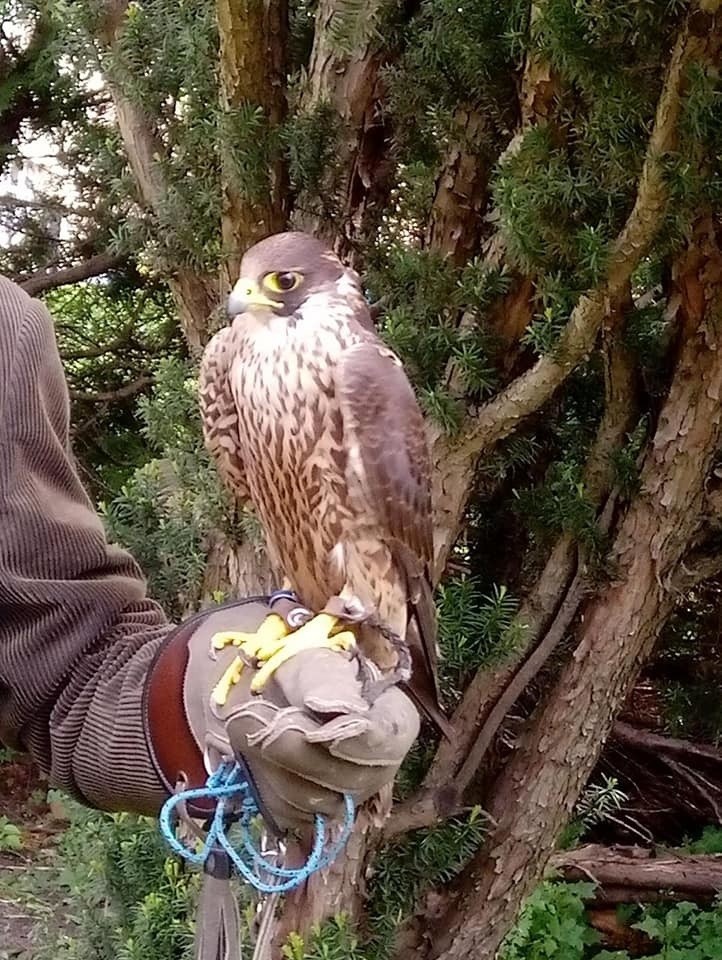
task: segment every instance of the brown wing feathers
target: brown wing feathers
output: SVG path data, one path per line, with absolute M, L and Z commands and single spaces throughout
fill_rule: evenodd
M 413 672 L 409 691 L 422 709 L 448 737 L 452 729 L 440 709 L 437 676 L 437 627 L 429 571 L 433 556 L 433 544 L 430 484 L 431 473 L 423 419 L 411 387 L 397 358 L 375 339 L 356 344 L 346 351 L 339 367 L 336 383 L 344 415 L 344 424 L 356 444 L 362 465 L 368 500 L 388 534 L 388 541 L 398 568 L 406 579 L 409 602 L 408 640 L 412 658 Z
M 199 402 L 204 440 L 208 450 L 214 458 L 220 476 L 224 483 L 240 502 L 247 500 L 249 495 L 240 450 L 238 415 L 231 388 L 230 371 L 233 358 L 232 329 L 227 327 L 216 333 L 206 348 L 202 358 L 199 374 Z

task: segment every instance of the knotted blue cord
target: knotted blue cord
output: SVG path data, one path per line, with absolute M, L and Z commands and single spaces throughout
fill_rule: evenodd
M 345 846 L 353 826 L 355 814 L 354 802 L 348 794 L 344 796 L 345 814 L 342 831 L 338 840 L 326 849 L 326 819 L 316 814 L 313 846 L 308 858 L 301 867 L 293 869 L 277 867 L 267 861 L 252 839 L 250 829 L 251 822 L 259 812 L 250 786 L 239 764 L 227 762 L 220 765 L 209 777 L 205 787 L 182 791 L 169 798 L 162 807 L 159 819 L 162 834 L 174 853 L 193 864 L 204 864 L 214 849 L 221 848 L 225 851 L 238 873 L 260 893 L 284 893 L 296 888 L 306 881 L 313 873 L 330 865 Z M 206 837 L 200 850 L 194 851 L 178 840 L 174 827 L 174 814 L 178 804 L 199 799 L 216 800 L 216 807 Z M 233 812 L 239 821 L 242 850 L 236 850 L 226 832 L 230 819 L 228 801 L 232 798 L 241 801 L 240 813 Z M 268 883 L 261 878 L 260 871 L 277 878 L 282 882 Z

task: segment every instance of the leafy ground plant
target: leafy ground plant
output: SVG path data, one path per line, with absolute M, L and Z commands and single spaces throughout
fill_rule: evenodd
M 109 815 L 92 812 L 51 791 L 49 799 L 62 801 L 70 822 L 46 858 L 23 861 L 25 868 L 5 874 L 0 868 L 0 901 L 11 902 L 28 917 L 34 929 L 26 944 L 0 941 L 0 960 L 185 960 L 192 956 L 194 910 L 199 884 L 198 872 L 184 870 L 167 852 L 154 820 L 123 815 Z M 284 960 L 380 960 L 393 955 L 394 929 L 419 890 L 420 878 L 430 872 L 448 882 L 478 842 L 485 826 L 477 811 L 467 819 L 428 831 L 419 831 L 381 857 L 373 895 L 373 935 L 370 940 L 341 916 L 326 923 L 305 941 L 293 936 L 285 946 Z M 551 879 L 541 884 L 527 901 L 516 925 L 505 941 L 498 960 L 634 960 L 626 951 L 603 950 L 598 933 L 588 923 L 586 904 L 595 891 L 592 883 L 567 883 Z M 652 944 L 651 960 L 719 960 L 722 940 L 722 903 L 707 908 L 685 903 L 619 908 L 623 923 L 647 934 Z M 709 828 L 686 848 L 691 852 L 715 852 L 722 847 L 722 831 Z
M 0 852 L 5 851 L 16 851 L 22 848 L 22 831 L 3 814 L 0 818 Z
M 542 883 L 528 900 L 516 926 L 504 943 L 499 960 L 632 960 L 627 950 L 613 951 L 599 949 L 599 934 L 589 926 L 583 903 L 593 894 L 593 884 L 585 883 L 570 884 L 558 882 Z M 646 933 L 654 945 L 655 951 L 647 956 L 647 960 L 719 960 L 722 948 L 722 906 L 719 902 L 707 910 L 692 903 L 681 902 L 673 905 L 657 905 L 641 908 L 620 907 L 621 916 L 631 928 Z

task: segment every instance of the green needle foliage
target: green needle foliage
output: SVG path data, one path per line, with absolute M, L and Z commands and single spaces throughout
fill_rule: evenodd
M 443 686 L 448 695 L 458 697 L 473 673 L 482 665 L 491 666 L 510 655 L 524 637 L 524 626 L 517 621 L 518 601 L 504 586 L 494 586 L 489 594 L 484 594 L 472 579 L 452 580 L 442 585 L 438 593 L 439 621 L 440 626 L 439 635 L 442 657 L 441 669 Z
M 170 857 L 154 821 L 122 815 L 104 815 L 88 811 L 58 794 L 71 819 L 50 869 L 31 877 L 16 876 L 0 890 L 4 896 L 32 898 L 39 895 L 47 904 L 62 896 L 65 911 L 73 918 L 72 928 L 58 938 L 49 928 L 35 956 L 36 960 L 190 960 L 200 875 L 194 870 L 184 870 Z M 293 934 L 283 949 L 284 960 L 385 960 L 390 956 L 398 926 L 430 879 L 447 884 L 476 849 L 484 835 L 485 817 L 477 810 L 469 816 L 428 831 L 419 831 L 387 846 L 380 855 L 372 884 L 370 920 L 365 934 L 340 916 L 318 928 L 307 942 Z M 584 905 L 594 895 L 594 883 L 563 883 L 549 878 L 529 897 L 517 924 L 503 944 L 499 960 L 631 960 L 627 951 L 610 952 L 599 948 L 599 934 L 588 924 Z M 654 944 L 653 960 L 717 960 L 722 927 L 722 904 L 703 908 L 690 903 L 663 904 L 619 909 L 625 922 L 647 934 Z M 711 828 L 685 848 L 688 853 L 713 854 L 722 850 L 719 829 Z M 588 798 L 587 811 L 604 817 L 613 785 L 606 784 Z

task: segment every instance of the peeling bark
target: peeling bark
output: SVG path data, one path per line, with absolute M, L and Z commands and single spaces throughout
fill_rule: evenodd
M 334 170 L 328 177 L 322 191 L 334 215 L 298 210 L 293 218 L 297 227 L 313 233 L 328 242 L 338 254 L 353 266 L 357 266 L 358 245 L 365 228 L 370 206 L 376 201 L 382 202 L 389 187 L 387 169 L 391 137 L 383 106 L 384 90 L 380 75 L 381 67 L 391 59 L 393 52 L 379 49 L 373 30 L 369 30 L 362 42 L 349 53 L 341 51 L 333 39 L 332 22 L 339 14 L 337 0 L 321 0 L 316 11 L 314 40 L 307 77 L 301 92 L 299 114 L 310 113 L 323 104 L 331 105 L 339 123 L 339 134 L 334 157 Z M 383 0 L 373 0 L 367 7 L 365 17 L 372 24 L 383 7 Z
M 272 573 L 265 549 L 258 544 L 248 541 L 237 543 L 229 542 L 225 536 L 218 536 L 210 546 L 203 579 L 202 596 L 205 602 L 211 602 L 214 594 L 220 592 L 227 594 L 230 584 L 233 590 L 233 598 L 270 594 L 275 587 L 277 582 Z
M 541 705 L 519 747 L 495 787 L 487 808 L 496 824 L 488 840 L 457 881 L 444 915 L 420 926 L 412 953 L 407 946 L 397 954 L 397 960 L 410 956 L 449 960 L 473 955 L 480 960 L 492 960 L 522 902 L 537 883 L 552 852 L 553 845 L 597 759 L 611 725 L 676 600 L 670 582 L 697 527 L 704 502 L 704 483 L 722 434 L 720 395 L 722 388 L 722 225 L 708 218 L 698 224 L 691 244 L 675 266 L 674 279 L 680 294 L 681 339 L 674 377 L 642 468 L 640 491 L 620 525 L 611 556 L 616 579 L 587 605 L 577 633 L 577 649 L 545 702 Z
M 424 244 L 431 250 L 439 252 L 457 265 L 465 264 L 477 250 L 483 232 L 483 213 L 487 205 L 491 160 L 482 156 L 484 140 L 490 136 L 485 118 L 469 106 L 457 109 L 454 117 L 455 141 L 449 149 L 436 182 L 436 187 Z

